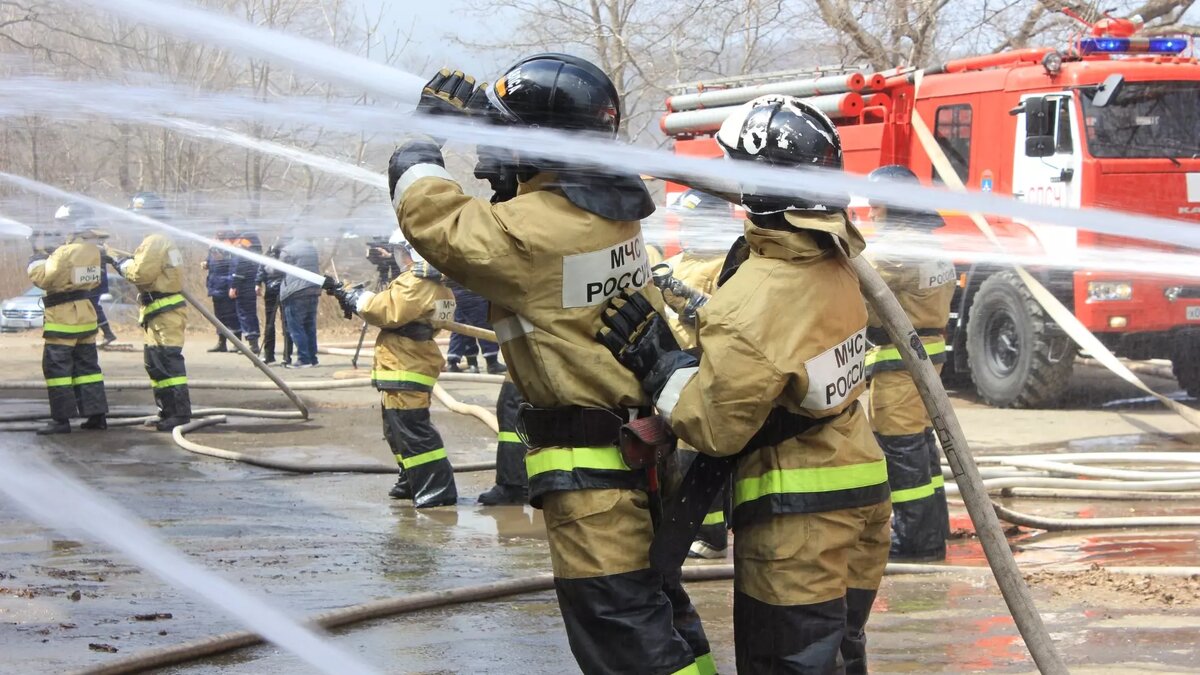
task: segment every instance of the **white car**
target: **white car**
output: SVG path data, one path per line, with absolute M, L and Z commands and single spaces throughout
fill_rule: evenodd
M 0 306 L 0 332 L 10 332 L 43 327 L 44 310 L 42 303 L 43 291 L 36 287 L 31 287 L 21 295 L 4 301 Z

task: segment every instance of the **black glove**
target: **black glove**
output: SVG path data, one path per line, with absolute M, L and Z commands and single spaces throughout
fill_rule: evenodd
M 418 164 L 433 164 L 445 168 L 444 160 L 439 146 L 430 139 L 415 139 L 404 144 L 394 152 L 389 162 L 388 175 L 390 196 L 394 201 L 396 186 L 401 176 L 411 167 Z
M 608 348 L 622 365 L 629 369 L 640 380 L 645 380 L 661 357 L 670 352 L 680 352 L 680 348 L 666 321 L 641 294 L 624 292 L 610 301 L 601 317 L 604 327 L 597 334 L 598 340 Z
M 118 254 L 114 257 L 110 257 L 109 259 L 116 272 L 122 276 L 124 275 L 122 268 L 126 263 L 132 260 L 132 258 L 128 256 Z
M 107 247 L 103 246 L 99 246 L 101 257 L 101 266 L 111 265 L 115 265 L 115 260 L 109 253 Z
M 477 88 L 475 78 L 459 70 L 452 71 L 443 67 L 423 88 L 419 102 L 416 109 L 418 113 L 437 115 L 438 114 L 467 114 L 480 108 L 480 97 L 486 100 L 486 82 Z
M 336 298 L 343 313 L 344 319 L 349 319 L 353 317 L 357 310 L 358 301 L 365 291 L 362 283 L 349 288 L 338 286 L 334 288 L 326 288 L 326 292 Z

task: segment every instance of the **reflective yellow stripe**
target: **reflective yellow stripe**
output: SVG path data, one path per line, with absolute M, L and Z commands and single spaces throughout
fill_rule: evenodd
M 707 514 L 702 522 L 702 526 L 715 525 L 720 525 L 724 524 L 724 511 L 715 511 Z
M 378 370 L 372 370 L 371 375 L 373 380 L 396 382 L 411 382 L 430 387 L 432 387 L 437 383 L 437 378 L 410 371 Z
M 172 387 L 187 384 L 187 376 L 180 376 L 156 381 L 152 380 L 152 384 L 153 388 L 158 389 Z
M 926 484 L 912 488 L 892 491 L 891 499 L 893 504 L 913 501 L 933 496 L 934 494 L 934 487 L 932 483 L 926 483 Z
M 52 323 L 45 323 L 43 327 L 45 332 L 52 332 L 68 334 L 79 334 L 98 330 L 98 324 L 94 322 L 87 324 L 75 325 Z
M 696 658 L 695 663 L 699 675 L 717 675 L 717 669 L 711 653 L 708 653 Z
M 516 432 L 504 431 L 498 432 L 498 441 L 502 443 L 522 443 L 522 442 L 519 436 Z
M 146 315 L 173 305 L 185 303 L 185 298 L 180 294 L 173 294 L 156 300 L 148 304 L 141 307 L 139 314 L 139 318 L 144 318 Z
M 870 366 L 879 362 L 890 361 L 898 361 L 902 359 L 898 348 L 893 347 L 884 349 L 874 349 L 868 353 L 865 359 L 865 365 Z M 924 344 L 925 351 L 929 355 L 943 354 L 946 350 L 946 344 L 943 338 L 939 340 Z
M 102 382 L 103 378 L 102 374 L 98 373 L 94 374 L 86 375 L 78 377 L 72 379 L 72 384 L 77 385 L 81 385 Z
M 887 481 L 887 469 L 885 459 L 875 462 L 829 467 L 772 470 L 758 477 L 744 479 L 736 482 L 734 492 L 734 504 L 739 505 L 772 494 L 801 493 L 820 493 L 874 486 Z
M 619 470 L 630 470 L 616 447 L 583 447 L 579 448 L 557 448 L 541 449 L 526 456 L 527 473 L 531 477 L 552 471 L 572 471 L 576 469 Z
M 51 387 L 72 386 L 72 378 L 68 376 L 68 377 L 51 378 L 45 380 L 47 387 Z
M 442 459 L 447 459 L 447 451 L 443 448 L 438 449 L 426 452 L 407 458 L 401 458 L 401 463 L 405 469 L 408 469 Z
M 697 663 L 693 661 L 693 663 L 672 673 L 671 675 L 701 675 L 701 671 Z
M 942 475 L 938 474 L 931 479 L 931 485 L 936 489 L 940 489 L 944 488 L 944 478 Z

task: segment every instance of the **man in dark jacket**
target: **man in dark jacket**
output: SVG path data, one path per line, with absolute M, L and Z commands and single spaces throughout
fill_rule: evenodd
M 282 363 L 285 367 L 290 366 L 292 361 L 293 343 L 287 328 L 287 324 L 280 306 L 280 289 L 285 273 L 260 265 L 257 280 L 261 287 L 264 305 L 264 324 L 262 328 L 262 356 L 265 363 L 275 363 L 275 320 L 278 313 L 283 340 Z M 279 259 L 282 248 L 290 242 L 289 237 L 281 237 L 265 253 L 272 258 Z
M 260 351 L 258 341 L 260 330 L 257 309 L 256 287 L 259 270 L 259 264 L 248 258 L 235 256 L 231 268 L 229 298 L 233 301 L 237 318 L 238 331 L 247 340 L 250 350 L 256 354 Z M 262 243 L 257 233 L 250 231 L 245 219 L 230 219 L 229 226 L 238 228 L 232 238 L 232 243 L 240 248 L 256 253 L 262 254 Z
M 316 316 L 319 298 L 322 291 L 320 286 L 294 276 L 286 276 L 282 281 L 280 291 L 280 301 L 283 308 L 286 326 L 295 345 L 297 356 L 296 368 L 310 368 L 318 365 L 317 357 Z M 319 260 L 317 250 L 310 240 L 303 238 L 294 238 L 280 253 L 280 261 L 319 274 Z
M 203 266 L 207 271 L 206 288 L 213 305 L 214 313 L 223 325 L 240 338 L 240 331 L 235 304 L 230 295 L 231 274 L 234 262 L 231 254 L 214 246 L 209 251 Z M 218 343 L 207 351 L 211 352 L 228 352 L 226 338 L 218 332 Z M 224 230 L 216 233 L 216 239 L 227 242 L 234 234 Z

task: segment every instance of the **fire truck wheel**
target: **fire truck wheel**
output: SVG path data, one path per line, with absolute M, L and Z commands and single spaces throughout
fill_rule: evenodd
M 1172 369 L 1180 387 L 1184 389 L 1189 395 L 1195 398 L 1200 398 L 1200 362 L 1195 361 L 1195 356 L 1179 358 L 1178 356 L 1172 360 Z M 1195 351 L 1200 352 L 1200 348 Z
M 968 362 L 977 393 L 987 404 L 999 407 L 1030 408 L 1055 404 L 1068 387 L 1076 351 L 1074 344 L 1060 334 L 1051 334 L 1048 328 L 1052 323 L 1026 287 L 1013 272 L 997 272 L 982 283 L 971 306 L 967 329 Z

